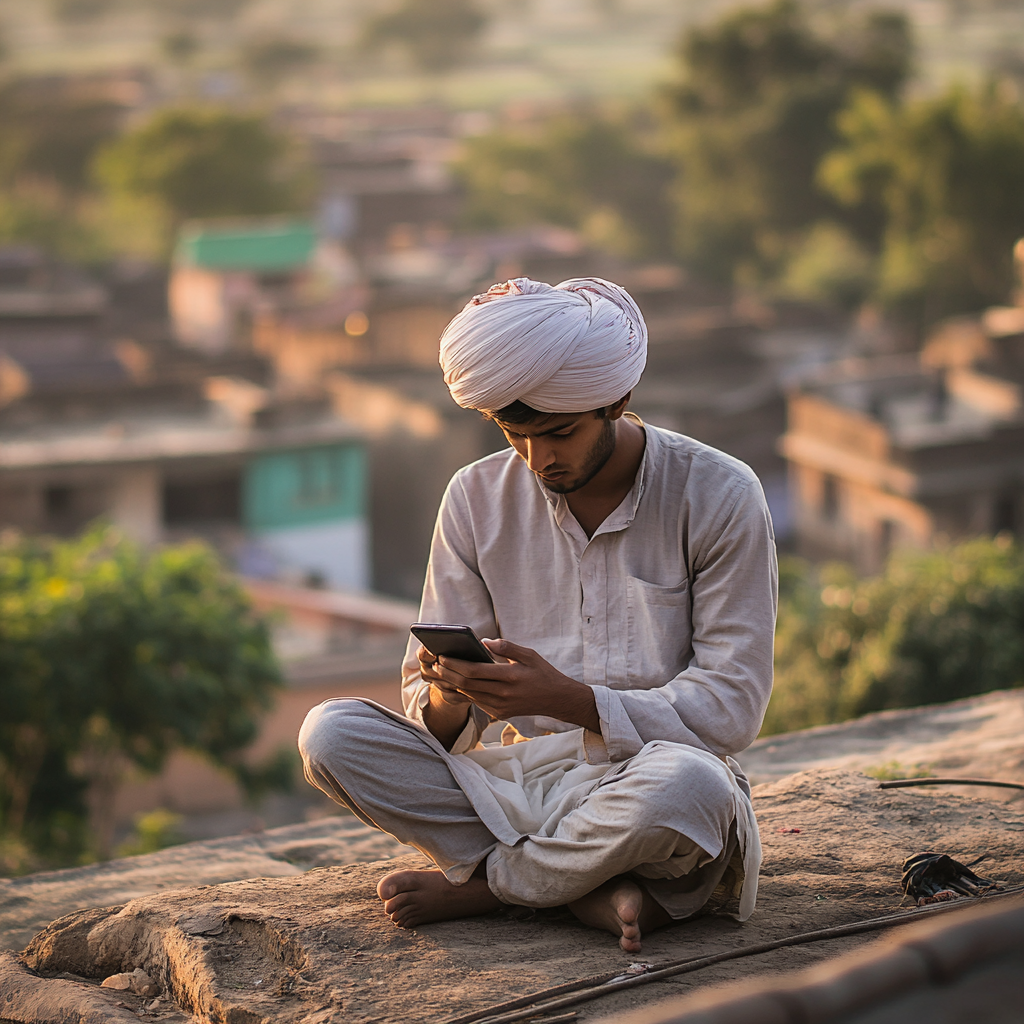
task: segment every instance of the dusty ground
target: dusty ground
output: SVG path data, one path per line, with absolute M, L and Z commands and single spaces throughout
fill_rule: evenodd
M 377 861 L 413 851 L 347 815 L 262 832 L 171 847 L 157 853 L 114 860 L 102 864 L 0 880 L 0 950 L 21 949 L 46 924 L 76 910 L 121 904 L 145 895 L 197 885 L 207 885 L 252 878 L 283 878 L 299 876 L 313 867 Z
M 317 868 L 305 873 L 165 892 L 136 899 L 122 909 L 82 911 L 49 927 L 31 945 L 27 961 L 43 978 L 27 972 L 11 954 L 0 955 L 0 1021 L 135 1021 L 148 1000 L 97 988 L 105 974 L 143 966 L 185 1013 L 164 1001 L 143 1020 L 254 1022 L 433 1022 L 558 983 L 626 967 L 627 960 L 610 937 L 582 927 L 563 911 L 495 915 L 401 931 L 382 918 L 373 885 L 393 862 Z M 818 769 L 759 786 L 754 793 L 765 851 L 758 910 L 744 926 L 727 919 L 705 919 L 652 934 L 641 958 L 659 963 L 895 911 L 900 907 L 899 864 L 910 853 L 937 848 L 965 860 L 986 852 L 985 872 L 1010 882 L 1024 882 L 1024 805 L 918 790 L 879 790 L 875 781 L 849 771 Z M 800 966 L 844 952 L 864 940 L 847 940 L 783 950 L 608 997 L 579 1007 L 580 1020 L 595 1019 L 712 982 Z

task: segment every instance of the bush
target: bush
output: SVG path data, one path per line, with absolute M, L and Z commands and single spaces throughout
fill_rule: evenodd
M 11 851 L 26 843 L 42 857 L 62 862 L 87 853 L 86 825 L 91 815 L 93 853 L 107 856 L 114 826 L 110 811 L 118 784 L 129 769 L 157 772 L 173 749 L 186 747 L 201 753 L 255 791 L 283 778 L 277 758 L 263 771 L 243 762 L 241 753 L 255 737 L 259 718 L 282 683 L 265 624 L 253 615 L 245 594 L 207 547 L 195 543 L 148 552 L 107 528 L 97 528 L 74 540 L 14 539 L 0 545 L 0 830 Z
M 816 571 L 795 560 L 784 561 L 780 574 L 780 606 L 776 640 L 776 683 L 762 732 L 766 734 L 843 720 L 872 711 L 937 703 L 1024 684 L 1024 553 L 1005 536 L 994 539 L 981 538 L 935 552 L 897 552 L 880 576 L 859 581 L 849 567 L 833 564 Z

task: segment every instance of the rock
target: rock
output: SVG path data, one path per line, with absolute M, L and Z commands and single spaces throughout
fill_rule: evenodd
M 105 978 L 101 983 L 101 987 L 116 990 L 125 991 L 132 988 L 132 975 L 128 973 L 118 973 Z
M 123 1003 L 121 991 L 103 990 L 95 985 L 78 980 L 38 977 L 11 953 L 0 952 L 0 1020 L 17 1024 L 49 1024 L 57 1021 L 78 1024 L 137 1024 L 139 1018 Z M 167 1020 L 183 1023 L 188 1019 L 178 1013 Z
M 184 844 L 150 854 L 65 870 L 45 872 L 14 879 L 0 879 L 0 949 L 21 949 L 45 924 L 81 908 L 119 904 L 161 890 L 259 877 L 296 877 L 312 867 L 370 862 L 411 852 L 389 836 L 359 822 L 353 816 L 343 815 L 248 835 Z
M 140 968 L 136 968 L 129 977 L 131 990 L 134 994 L 142 996 L 150 997 L 158 995 L 160 990 L 159 987 L 147 973 Z
M 374 886 L 384 871 L 425 864 L 418 854 L 384 862 L 319 868 L 291 877 L 260 879 L 156 893 L 114 907 L 73 913 L 40 931 L 19 960 L 10 957 L 0 975 L 0 1017 L 26 1024 L 62 1019 L 38 1013 L 39 997 L 66 998 L 69 984 L 94 999 L 136 999 L 129 993 L 101 990 L 97 980 L 141 967 L 165 992 L 161 1020 L 208 1022 L 307 1024 L 343 1018 L 347 1024 L 404 1024 L 408 1020 L 437 1021 L 571 980 L 627 969 L 630 961 L 608 934 L 583 927 L 562 908 L 522 916 L 503 912 L 404 931 L 393 926 L 381 913 Z M 643 959 L 656 964 L 894 912 L 901 907 L 900 864 L 907 855 L 926 849 L 945 851 L 965 862 L 986 851 L 985 874 L 1012 882 L 1021 881 L 1018 833 L 1022 815 L 1005 804 L 919 790 L 879 790 L 875 781 L 851 772 L 818 770 L 758 787 L 754 795 L 765 854 L 757 912 L 743 927 L 726 918 L 705 918 L 653 933 L 644 940 Z M 613 994 L 585 1007 L 588 1020 L 714 982 L 805 966 L 860 945 L 863 937 L 778 950 L 765 956 L 730 962 L 673 981 Z

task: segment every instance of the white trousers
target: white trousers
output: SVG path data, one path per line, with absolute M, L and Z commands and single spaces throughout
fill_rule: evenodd
M 329 700 L 310 711 L 299 734 L 299 747 L 308 781 L 362 820 L 426 854 L 454 883 L 463 882 L 485 858 L 490 891 L 503 903 L 533 907 L 557 906 L 576 900 L 617 875 L 634 875 L 674 920 L 691 916 L 703 908 L 731 865 L 730 896 L 738 895 L 743 878 L 735 825 L 734 782 L 729 767 L 704 753 L 680 744 L 650 743 L 631 759 L 614 764 L 559 820 L 550 835 L 527 835 L 512 846 L 498 841 L 482 821 L 442 757 L 417 726 L 355 698 Z

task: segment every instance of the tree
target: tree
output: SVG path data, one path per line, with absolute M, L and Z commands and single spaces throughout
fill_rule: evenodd
M 90 221 L 91 187 L 90 166 L 97 150 L 117 134 L 124 111 L 117 103 L 82 97 L 59 82 L 36 78 L 13 78 L 0 83 L 0 240 L 41 244 L 49 250 L 71 259 L 92 260 L 107 255 L 102 232 Z
M 671 251 L 671 213 L 666 191 L 672 176 L 672 165 L 656 151 L 640 129 L 637 116 L 619 118 L 581 111 L 574 115 L 554 117 L 534 129 L 498 130 L 468 140 L 456 169 L 467 189 L 466 224 L 478 228 L 512 227 L 547 222 L 574 228 L 604 247 L 632 257 L 666 257 Z
M 1024 551 L 1002 535 L 996 539 L 982 538 L 933 552 L 902 551 L 892 557 L 882 575 L 859 581 L 848 567 L 833 564 L 817 572 L 793 560 L 782 565 L 776 648 L 776 684 L 763 729 L 769 733 L 842 720 L 872 711 L 948 701 L 998 689 L 1024 686 Z
M 874 91 L 860 91 L 838 118 L 841 141 L 823 162 L 819 177 L 824 186 L 849 209 L 884 219 L 877 287 L 878 301 L 925 326 L 944 316 L 1005 300 L 1012 283 L 1012 245 L 1024 232 L 1024 110 L 1016 98 L 992 84 L 973 90 L 958 85 L 935 97 L 898 104 Z
M 404 0 L 396 10 L 370 18 L 364 26 L 363 44 L 372 49 L 394 43 L 405 49 L 420 70 L 430 73 L 438 73 L 449 70 L 464 60 L 471 46 L 478 38 L 487 22 L 486 16 L 472 0 Z
M 148 122 L 122 136 L 99 152 L 95 165 L 96 176 L 110 191 L 157 204 L 175 225 L 190 217 L 270 214 L 294 210 L 303 201 L 305 167 L 299 166 L 285 139 L 271 130 L 262 118 L 216 108 L 168 108 L 155 114 Z
M 843 209 L 816 182 L 819 161 L 838 141 L 833 119 L 856 87 L 871 87 L 886 95 L 895 95 L 908 74 L 911 50 L 908 26 L 902 15 L 877 12 L 828 34 L 816 28 L 795 0 L 777 0 L 774 4 L 731 12 L 712 25 L 688 30 L 680 45 L 681 82 L 666 94 L 670 129 L 680 173 L 675 190 L 680 255 L 692 265 L 726 282 L 742 276 L 759 281 L 776 275 L 810 226 L 820 219 L 843 219 Z M 848 229 L 869 239 L 881 226 L 847 215 Z
M 281 683 L 265 623 L 254 616 L 243 591 L 206 547 L 196 543 L 147 552 L 107 528 L 97 528 L 75 540 L 7 540 L 0 549 L 0 831 L 57 857 L 73 855 L 83 844 L 88 804 L 94 809 L 95 853 L 108 853 L 113 822 L 101 812 L 110 809 L 118 782 L 129 767 L 156 773 L 174 748 L 198 751 L 253 790 L 283 781 L 286 767 L 280 759 L 256 769 L 245 762 L 241 752 L 255 737 L 258 721 Z
M 90 185 L 90 165 L 98 149 L 116 135 L 123 113 L 123 107 L 110 101 L 80 98 L 43 80 L 13 79 L 0 85 L 0 186 L 7 188 L 28 180 L 50 183 L 71 196 L 78 196 Z

